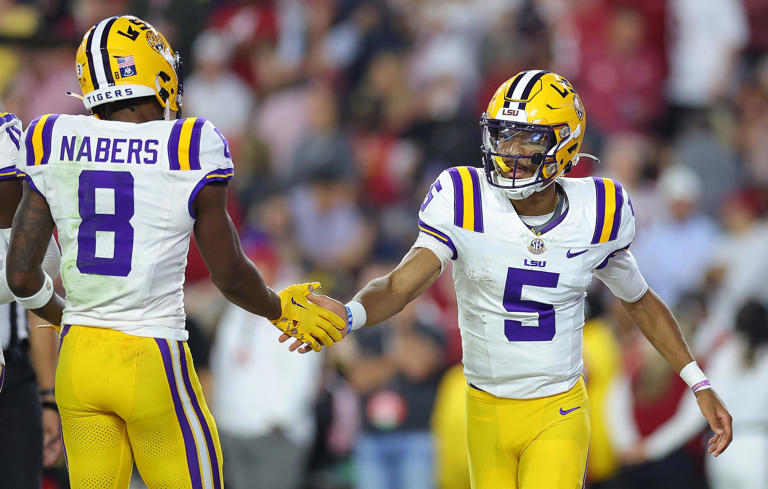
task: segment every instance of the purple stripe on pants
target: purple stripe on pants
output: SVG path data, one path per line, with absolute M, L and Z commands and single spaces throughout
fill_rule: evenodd
M 177 390 L 170 349 L 165 339 L 155 338 L 161 353 L 170 390 L 174 406 L 184 440 L 187 461 L 193 489 L 203 489 L 197 450 L 192 431 L 183 409 L 179 394 Z
M 604 222 L 605 210 L 605 187 L 602 178 L 593 177 L 596 189 L 596 224 L 591 244 L 596 244 L 600 242 Z
M 463 211 L 464 207 L 463 188 L 461 177 L 457 168 L 453 167 L 448 170 L 453 182 L 454 192 L 454 224 L 459 227 L 463 227 L 464 221 L 464 215 Z
M 216 450 L 206 418 L 204 416 L 191 384 L 189 373 L 187 368 L 184 342 L 178 341 L 179 351 L 180 363 L 183 380 L 194 410 L 202 427 L 208 449 L 209 456 L 214 480 L 214 489 L 221 489 L 221 484 Z

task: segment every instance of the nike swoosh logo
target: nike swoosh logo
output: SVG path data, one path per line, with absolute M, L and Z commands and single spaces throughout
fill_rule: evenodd
M 307 309 L 306 307 L 296 302 L 294 298 L 291 298 L 291 303 L 295 305 L 302 308 Z
M 583 250 L 578 252 L 572 253 L 570 249 L 569 249 L 566 254 L 567 258 L 572 258 L 580 255 L 587 252 L 589 250 L 587 249 Z
M 580 408 L 580 406 L 577 406 L 577 407 L 567 410 L 564 411 L 561 407 L 559 411 L 561 415 L 565 415 Z

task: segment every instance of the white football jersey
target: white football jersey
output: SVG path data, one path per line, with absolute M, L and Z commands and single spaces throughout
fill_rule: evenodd
M 510 398 L 536 398 L 565 392 L 575 384 L 582 372 L 582 333 L 586 292 L 595 270 L 605 267 L 610 257 L 629 246 L 634 236 L 634 213 L 628 196 L 619 183 L 605 178 L 561 178 L 557 180 L 567 195 L 569 204 L 565 213 L 537 234 L 523 223 L 506 195 L 488 183 L 482 168 L 456 167 L 444 171 L 432 185 L 421 207 L 419 218 L 420 235 L 414 247 L 431 248 L 438 256 L 450 254 L 453 261 L 452 270 L 458 304 L 458 321 L 462 337 L 464 373 L 471 384 L 496 396 Z
M 22 124 L 15 114 L 0 112 L 0 180 L 16 178 L 15 162 L 18 151 L 19 151 L 22 134 Z
M 63 323 L 111 328 L 135 335 L 183 340 L 187 338 L 182 290 L 190 236 L 195 220 L 193 205 L 196 195 L 207 183 L 232 179 L 233 165 L 226 140 L 210 121 L 200 118 L 134 123 L 98 120 L 94 117 L 47 114 L 33 121 L 26 130 L 17 162 L 17 172 L 47 201 L 57 228 L 62 251 L 61 276 L 66 293 Z

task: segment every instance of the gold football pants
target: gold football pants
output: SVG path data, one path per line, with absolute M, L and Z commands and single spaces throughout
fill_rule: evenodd
M 149 489 L 222 489 L 222 455 L 216 426 L 205 402 L 186 342 L 133 336 L 105 328 L 77 326 L 64 326 L 61 331 L 61 349 L 56 375 L 56 395 L 60 412 L 67 464 L 72 489 L 128 489 L 134 461 Z
M 582 489 L 584 482 L 590 436 L 589 407 L 584 380 L 580 379 L 575 386 L 565 393 L 541 398 L 529 399 L 510 399 L 500 398 L 467 385 L 466 404 L 466 421 L 471 487 L 475 489 Z

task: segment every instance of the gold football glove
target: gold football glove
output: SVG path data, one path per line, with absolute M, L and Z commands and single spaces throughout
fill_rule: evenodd
M 272 322 L 279 329 L 290 336 L 296 338 L 312 347 L 314 351 L 319 352 L 323 346 L 330 346 L 343 338 L 342 332 L 346 327 L 346 321 L 334 313 L 308 301 L 307 297 L 312 291 L 318 289 L 322 285 L 318 282 L 291 285 L 278 293 L 281 299 L 282 312 L 281 317 Z

